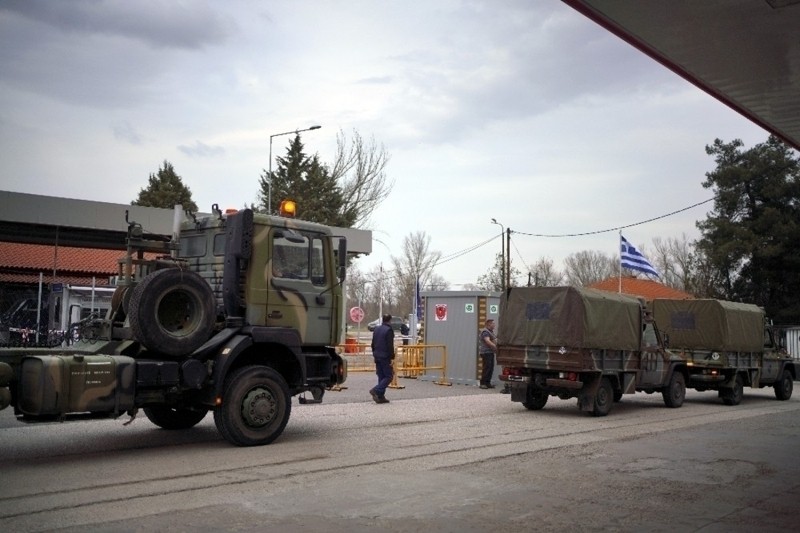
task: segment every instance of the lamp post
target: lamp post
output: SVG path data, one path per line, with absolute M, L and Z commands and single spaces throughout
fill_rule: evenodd
M 497 222 L 495 218 L 492 218 L 490 223 L 498 225 L 501 227 L 501 266 L 502 264 L 501 273 L 501 290 L 505 292 L 506 277 L 505 270 L 506 272 L 505 249 L 505 243 L 504 238 L 505 228 L 501 223 Z
M 298 134 L 302 132 L 320 129 L 321 125 L 315 125 L 307 128 L 270 135 L 269 140 L 269 159 L 268 182 L 267 214 L 272 214 L 271 204 L 272 188 L 272 174 L 271 170 L 272 164 L 272 141 L 274 137 L 292 134 Z

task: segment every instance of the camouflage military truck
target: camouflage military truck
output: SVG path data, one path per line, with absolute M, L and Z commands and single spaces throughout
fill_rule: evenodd
M 710 299 L 685 300 L 654 299 L 650 305 L 655 319 L 668 339 L 669 348 L 687 362 L 687 386 L 699 391 L 716 390 L 726 405 L 737 405 L 742 401 L 744 385 L 755 388 L 773 386 L 778 400 L 787 400 L 791 397 L 797 370 L 791 357 L 778 351 L 771 328 L 767 323 L 764 311 L 757 305 Z
M 343 310 L 341 283 L 345 276 L 346 241 L 333 236 L 330 227 L 279 216 L 258 215 L 247 209 L 224 215 L 215 204 L 212 216 L 184 220 L 178 214 L 172 239 L 145 238 L 141 225 L 128 221 L 127 254 L 120 262 L 119 283 L 106 316 L 84 326 L 79 341 L 60 349 L 0 349 L 0 409 L 12 405 L 17 417 L 28 422 L 136 415 L 140 409 L 155 424 L 166 429 L 187 429 L 197 424 L 211 411 L 220 434 L 235 446 L 268 445 L 283 432 L 291 412 L 291 396 L 307 392 L 318 402 L 326 389 L 346 380 L 346 364 L 333 348 L 339 343 Z
M 579 409 L 604 417 L 611 411 L 614 402 L 637 391 L 660 392 L 667 407 L 681 407 L 685 397 L 686 363 L 663 347 L 658 330 L 638 299 L 625 295 L 575 287 L 522 287 L 510 289 L 501 297 L 497 361 L 503 368 L 500 379 L 511 385 L 511 401 L 520 402 L 529 410 L 541 410 L 551 395 L 562 399 L 577 398 Z

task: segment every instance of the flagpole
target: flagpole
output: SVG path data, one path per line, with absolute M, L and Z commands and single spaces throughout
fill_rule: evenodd
M 618 250 L 620 255 L 619 266 L 618 264 L 619 272 L 619 281 L 618 292 L 621 293 L 622 291 L 622 267 L 621 244 L 622 242 L 621 229 L 619 233 L 618 246 Z

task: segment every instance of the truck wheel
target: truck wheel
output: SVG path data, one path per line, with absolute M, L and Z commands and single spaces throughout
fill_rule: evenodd
M 224 438 L 231 443 L 238 446 L 252 446 L 269 444 L 282 433 L 290 417 L 291 401 L 288 386 L 282 376 L 272 368 L 253 365 L 238 369 L 227 379 L 224 388 L 222 405 L 214 409 L 214 417 L 217 428 Z
M 780 379 L 775 383 L 774 387 L 776 398 L 779 400 L 788 400 L 791 398 L 793 390 L 793 380 L 791 374 L 788 370 L 784 370 Z
M 199 274 L 175 268 L 154 271 L 136 286 L 131 297 L 128 313 L 131 329 L 136 339 L 149 349 L 171 356 L 185 355 L 194 351 L 210 338 L 215 322 L 215 298 L 210 286 Z
M 733 388 L 721 392 L 721 394 L 724 404 L 734 406 L 739 405 L 743 397 L 743 381 L 741 376 L 737 374 Z
M 663 400 L 666 406 L 672 408 L 676 408 L 681 407 L 684 401 L 686 392 L 685 379 L 682 373 L 677 371 L 674 371 L 666 388 L 662 390 L 662 394 Z
M 143 409 L 146 416 L 152 423 L 164 429 L 173 430 L 188 429 L 195 426 L 204 419 L 208 412 L 208 408 L 192 409 L 177 409 L 160 406 L 152 406 Z
M 613 403 L 613 388 L 608 378 L 604 377 L 600 380 L 600 384 L 595 396 L 592 414 L 597 417 L 605 416 L 608 415 L 611 410 Z
M 540 410 L 544 408 L 548 400 L 548 394 L 542 391 L 534 390 L 529 386 L 528 388 L 526 401 L 522 402 L 525 407 L 529 410 Z

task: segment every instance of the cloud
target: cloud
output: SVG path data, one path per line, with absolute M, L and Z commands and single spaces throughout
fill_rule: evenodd
M 8 0 L 0 3 L 0 68 L 4 74 L 0 84 L 21 92 L 32 92 L 48 98 L 91 107 L 132 108 L 151 98 L 163 98 L 153 81 L 171 75 L 181 59 L 181 54 L 223 44 L 236 32 L 235 22 L 225 14 L 211 9 L 206 2 L 192 1 L 183 2 L 88 0 L 73 0 L 69 2 L 52 2 L 44 0 Z
M 225 153 L 225 149 L 220 146 L 210 146 L 198 140 L 192 146 L 182 145 L 178 145 L 178 150 L 190 157 L 214 157 L 223 155 Z
M 45 24 L 64 33 L 71 33 L 83 35 L 101 35 L 120 36 L 139 41 L 153 47 L 197 49 L 210 44 L 222 42 L 236 30 L 231 19 L 223 16 L 203 1 L 164 2 L 159 0 L 138 0 L 134 2 L 119 0 L 71 0 L 67 2 L 55 2 L 48 0 L 5 0 L 0 6 L 0 10 L 15 13 L 27 19 Z
M 142 138 L 134 129 L 130 123 L 126 121 L 122 121 L 113 125 L 112 128 L 115 138 L 126 142 L 132 145 L 142 145 Z
M 380 57 L 387 73 L 372 72 L 353 81 L 376 80 L 391 82 L 383 86 L 355 88 L 353 98 L 362 105 L 380 102 L 404 122 L 405 128 L 393 123 L 399 145 L 423 143 L 449 143 L 481 133 L 493 125 L 509 122 L 520 123 L 587 98 L 599 103 L 633 91 L 656 95 L 671 91 L 683 82 L 664 69 L 656 69 L 652 61 L 615 37 L 596 28 L 562 6 L 544 3 L 506 2 L 501 9 L 487 2 L 447 3 L 448 8 L 415 6 L 416 17 L 399 16 L 393 20 L 397 33 L 408 37 L 400 42 L 390 38 L 369 52 Z M 348 57 L 354 66 L 360 63 L 359 58 Z M 387 124 L 379 126 L 385 132 Z

